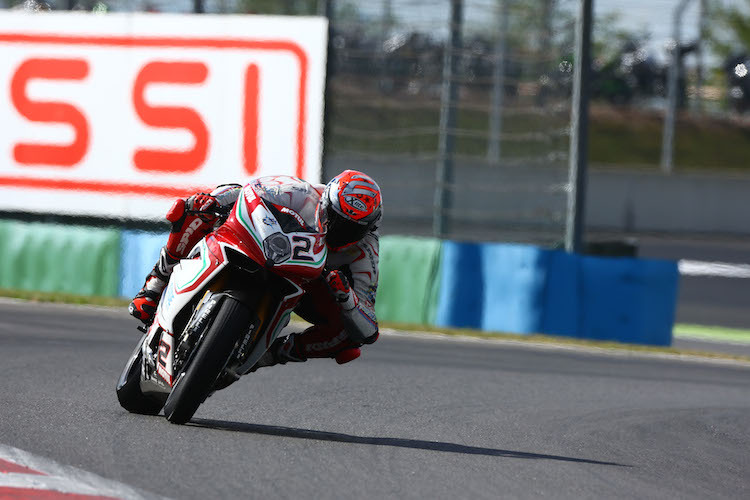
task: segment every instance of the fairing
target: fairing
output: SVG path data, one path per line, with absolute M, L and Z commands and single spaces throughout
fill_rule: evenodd
M 298 230 L 290 231 L 288 225 L 279 221 L 274 212 L 281 210 L 267 207 L 268 202 L 257 193 L 255 184 L 248 184 L 242 191 L 228 219 L 217 232 L 218 238 L 238 238 L 249 250 L 248 255 L 265 265 L 267 260 L 263 242 L 272 235 L 278 233 L 288 240 L 290 251 L 289 257 L 282 262 L 274 263 L 273 270 L 276 274 L 286 277 L 300 284 L 319 276 L 327 257 L 327 249 L 325 243 L 325 235 L 314 231 L 308 224 L 315 224 L 315 211 L 308 213 L 307 209 L 311 202 L 302 203 L 296 198 L 290 198 L 290 203 L 294 207 L 287 207 L 302 219 L 307 227 L 300 226 L 290 228 Z M 316 201 L 320 195 L 310 187 L 311 191 L 306 194 Z M 306 215 L 304 216 L 295 210 L 296 207 Z
M 308 224 L 315 224 L 315 208 L 309 209 L 310 203 L 315 204 L 318 194 L 313 190 L 293 189 L 282 184 L 278 190 L 265 186 L 262 190 L 254 183 L 243 188 L 227 221 L 212 234 L 201 240 L 183 260 L 175 267 L 158 307 L 155 322 L 149 332 L 150 336 L 161 335 L 158 359 L 157 373 L 169 387 L 173 382 L 173 369 L 175 345 L 182 332 L 175 332 L 176 327 L 181 329 L 195 304 L 204 299 L 209 288 L 214 293 L 221 292 L 222 273 L 231 272 L 246 258 L 254 262 L 253 267 L 263 268 L 268 272 L 287 281 L 285 290 L 269 310 L 262 313 L 267 316 L 267 321 L 263 321 L 262 341 L 258 342 L 242 366 L 235 367 L 239 374 L 249 370 L 270 345 L 288 321 L 291 312 L 303 294 L 302 285 L 319 276 L 326 261 L 327 253 L 325 237 Z M 269 257 L 268 238 L 289 242 L 289 256 L 282 259 L 275 255 L 277 262 Z M 297 194 L 304 194 L 314 201 L 301 202 Z M 276 204 L 287 197 L 290 206 Z M 298 180 L 300 188 L 310 185 Z M 264 197 L 259 196 L 257 190 L 262 191 Z M 281 221 L 286 215 L 292 218 Z M 299 219 L 299 224 L 292 223 Z

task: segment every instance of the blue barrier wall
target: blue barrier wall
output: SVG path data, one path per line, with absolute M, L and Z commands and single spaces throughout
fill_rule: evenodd
M 541 321 L 540 331 L 549 334 L 569 336 L 575 337 L 579 335 L 579 325 L 582 324 L 586 305 L 582 304 L 579 279 L 580 256 L 559 251 L 543 251 L 545 261 L 545 281 L 542 300 L 545 305 Z
M 575 255 L 524 245 L 500 244 L 480 244 L 444 242 L 441 281 L 436 319 L 437 326 L 466 327 L 523 334 L 543 333 L 593 339 L 657 345 L 670 345 L 676 304 L 679 275 L 676 262 L 623 258 L 604 258 Z
M 676 262 L 623 258 L 618 259 L 591 257 L 581 257 L 579 271 L 581 301 L 584 308 L 583 320 L 579 327 L 582 338 L 659 345 L 671 345 L 679 275 Z
M 483 305 L 482 301 L 484 286 L 484 277 L 481 266 L 480 245 L 475 243 L 462 243 L 443 241 L 440 268 L 440 287 L 438 291 L 438 304 L 434 322 L 438 326 L 445 326 L 477 329 L 481 328 Z
M 482 272 L 485 280 L 481 329 L 492 331 L 507 331 L 526 334 L 540 332 L 542 327 L 542 319 L 545 306 L 543 293 L 545 284 L 546 271 L 544 251 L 538 248 L 526 245 L 498 244 L 482 244 L 481 249 L 481 260 Z
M 146 276 L 151 270 L 159 256 L 160 249 L 166 244 L 168 233 L 158 233 L 123 230 L 121 236 L 121 254 L 119 295 L 128 298 L 133 297 L 140 289 L 144 282 Z

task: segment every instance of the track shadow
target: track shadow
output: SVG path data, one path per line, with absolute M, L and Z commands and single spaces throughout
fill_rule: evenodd
M 471 446 L 444 442 L 385 437 L 376 437 L 356 436 L 347 434 L 296 428 L 207 419 L 194 419 L 186 425 L 236 432 L 334 442 L 386 446 L 461 454 L 524 459 L 537 459 L 610 466 L 627 467 L 632 466 L 619 463 L 572 457 L 481 447 Z

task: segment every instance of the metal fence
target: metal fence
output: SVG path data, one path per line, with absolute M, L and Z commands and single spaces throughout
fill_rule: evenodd
M 573 40 L 576 2 L 569 0 L 475 0 L 434 2 L 411 0 L 374 2 L 339 2 L 331 11 L 331 42 L 327 108 L 326 173 L 330 176 L 342 168 L 355 167 L 371 172 L 382 185 L 387 213 L 383 229 L 387 232 L 435 235 L 456 239 L 526 241 L 553 245 L 563 240 L 567 200 Z
M 241 0 L 73 0 L 47 0 L 53 8 L 81 8 L 86 10 L 235 13 L 252 12 L 261 14 L 328 15 L 330 22 L 329 61 L 325 116 L 324 175 L 327 179 L 346 168 L 362 169 L 381 183 L 385 201 L 384 233 L 435 235 L 454 239 L 519 241 L 551 245 L 561 244 L 565 235 L 573 66 L 572 58 L 577 0 L 301 0 L 291 1 Z

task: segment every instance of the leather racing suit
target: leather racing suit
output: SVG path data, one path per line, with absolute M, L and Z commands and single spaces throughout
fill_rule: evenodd
M 350 298 L 341 304 L 335 300 L 329 289 L 324 276 L 309 283 L 305 288 L 305 294 L 295 309 L 296 314 L 313 325 L 300 333 L 294 334 L 283 340 L 283 359 L 279 362 L 294 361 L 304 361 L 308 358 L 335 357 L 338 352 L 375 342 L 378 337 L 378 326 L 374 308 L 378 282 L 379 234 L 375 228 L 358 241 L 339 249 L 329 249 L 325 270 L 330 271 L 339 270 L 346 276 L 351 288 Z M 185 209 L 196 196 L 206 196 L 199 193 L 185 200 L 176 200 L 166 217 L 172 224 L 170 235 L 154 270 L 166 281 L 179 259 L 186 257 L 195 244 L 221 224 L 226 218 L 199 214 L 188 214 Z M 209 194 L 219 206 L 217 212 L 229 214 L 242 189 L 239 184 L 221 185 Z M 325 185 L 312 185 L 318 197 L 323 193 Z M 317 199 L 310 201 L 317 204 Z

